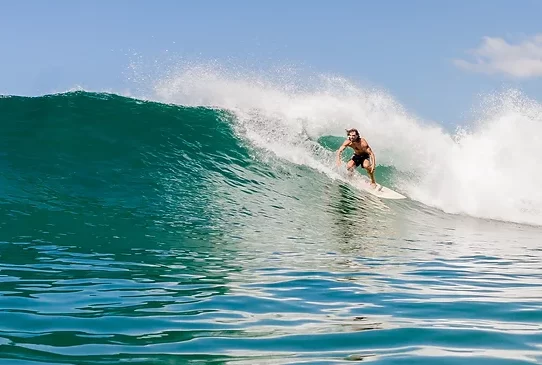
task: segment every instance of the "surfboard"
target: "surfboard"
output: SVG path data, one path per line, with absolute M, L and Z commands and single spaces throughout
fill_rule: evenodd
M 354 175 L 346 179 L 354 186 L 358 188 L 380 198 L 387 199 L 406 199 L 406 197 L 399 193 L 389 188 L 377 183 L 376 188 L 373 188 L 370 183 L 370 179 L 362 175 L 356 174 L 357 176 Z

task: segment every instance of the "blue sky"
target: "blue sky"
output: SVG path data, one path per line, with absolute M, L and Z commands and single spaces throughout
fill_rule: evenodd
M 209 0 L 189 1 L 162 0 L 158 2 L 134 0 L 97 1 L 39 0 L 5 0 L 0 7 L 0 94 L 36 95 L 70 89 L 78 84 L 93 90 L 122 90 L 130 88 L 129 64 L 136 58 L 166 63 L 177 58 L 249 63 L 263 68 L 291 64 L 318 73 L 330 73 L 343 76 L 359 84 L 384 88 L 412 113 L 422 118 L 452 125 L 468 118 L 470 108 L 479 100 L 477 95 L 508 87 L 518 87 L 533 99 L 542 100 L 542 35 L 542 0 L 485 0 L 439 1 L 425 0 L 337 1 L 277 0 L 271 1 Z

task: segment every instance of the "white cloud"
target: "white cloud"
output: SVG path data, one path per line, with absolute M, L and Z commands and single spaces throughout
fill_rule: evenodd
M 520 43 L 512 44 L 501 38 L 484 37 L 481 45 L 476 49 L 468 51 L 475 59 L 471 62 L 464 60 L 453 60 L 457 66 L 471 71 L 492 74 L 497 73 L 501 73 L 520 78 L 538 77 L 542 76 L 542 34 L 539 34 L 524 40 Z

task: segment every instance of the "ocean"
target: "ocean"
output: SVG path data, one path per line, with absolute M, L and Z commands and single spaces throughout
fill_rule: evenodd
M 339 78 L 328 78 L 314 87 L 303 89 L 191 70 L 156 84 L 151 97 L 80 90 L 30 97 L 4 95 L 0 100 L 0 364 L 349 364 L 359 362 L 382 364 L 542 364 L 542 174 L 539 169 L 542 152 L 542 106 L 513 91 L 487 99 L 470 124 L 453 130 L 417 119 L 383 91 L 361 89 Z M 346 137 L 344 128 L 357 127 L 377 154 L 376 180 L 408 197 L 403 200 L 382 200 L 355 188 L 335 164 L 336 150 Z

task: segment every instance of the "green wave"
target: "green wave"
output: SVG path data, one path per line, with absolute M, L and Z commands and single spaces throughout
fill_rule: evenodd
M 103 225 L 105 217 L 109 219 L 125 213 L 139 218 L 135 225 L 153 224 L 186 233 L 196 229 L 218 232 L 225 225 L 238 224 L 243 216 L 263 214 L 273 218 L 272 207 L 285 206 L 284 200 L 303 201 L 309 211 L 319 188 L 331 182 L 328 177 L 306 167 L 293 165 L 283 161 L 260 159 L 250 143 L 235 133 L 233 116 L 224 110 L 199 107 L 186 107 L 139 100 L 111 94 L 79 91 L 38 97 L 0 97 L 0 114 L 3 120 L 0 130 L 0 167 L 5 171 L 0 181 L 3 194 L 0 198 L 5 211 L 69 211 L 75 214 L 93 215 L 88 224 Z M 322 146 L 334 149 L 338 140 L 334 136 L 319 139 Z M 385 183 L 391 168 L 377 168 L 377 177 Z M 125 224 L 117 219 L 116 224 Z
M 81 92 L 74 92 L 33 98 L 25 97 L 0 98 L 0 114 L 3 120 L 0 130 L 0 164 L 4 172 L 0 185 L 5 193 L 1 200 L 18 205 L 10 209 L 28 210 L 29 205 L 37 209 L 62 210 L 70 209 L 78 213 L 94 209 L 96 214 L 111 215 L 111 210 L 124 209 L 147 219 L 184 225 L 198 225 L 197 217 L 207 217 L 205 207 L 210 196 L 208 180 L 213 173 L 243 183 L 242 174 L 234 173 L 251 163 L 248 153 L 231 129 L 227 112 L 205 108 L 189 108 L 137 100 L 109 94 Z M 204 219 L 199 221 L 199 226 L 208 226 Z M 172 205 L 183 209 L 169 210 Z

